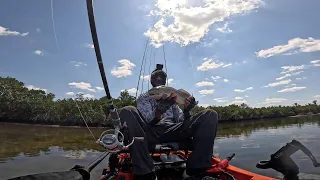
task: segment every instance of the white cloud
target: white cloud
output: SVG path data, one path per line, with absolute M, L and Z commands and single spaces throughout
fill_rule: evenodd
M 300 80 L 307 79 L 306 77 L 298 77 L 300 78 L 296 78 L 296 80 Z
M 211 82 L 207 81 L 203 81 L 196 83 L 197 88 L 198 87 L 209 86 L 213 86 L 215 85 Z
M 240 93 L 245 92 L 249 90 L 252 90 L 253 88 L 254 87 L 249 87 L 243 90 L 239 89 L 235 89 L 234 92 L 242 92 Z
M 85 47 L 92 48 L 93 50 L 94 46 L 93 44 L 86 43 L 88 44 L 85 44 Z
M 223 27 L 219 28 L 217 28 L 217 31 L 219 31 L 223 33 L 229 33 L 233 32 L 228 26 L 228 22 L 226 22 Z
M 231 64 L 230 62 L 229 64 L 223 65 L 223 67 L 228 67 L 233 65 Z
M 309 62 L 313 64 L 320 63 L 320 60 L 312 60 L 314 61 L 311 61 Z
M 291 76 L 291 74 L 285 74 L 285 75 L 275 79 L 278 80 L 276 81 L 284 79 Z
M 301 90 L 307 88 L 305 87 L 292 87 L 290 88 L 286 88 L 279 91 L 276 92 L 293 92 Z
M 219 67 L 221 67 L 225 64 L 221 62 L 213 62 L 212 59 L 208 59 L 199 66 L 198 65 L 197 70 L 202 71 L 206 71 L 218 68 Z
M 211 76 L 211 80 L 212 78 L 215 82 L 216 81 L 221 78 L 223 77 L 217 76 L 213 77 L 215 76 Z
M 41 56 L 45 55 L 44 54 L 41 50 L 36 50 L 35 49 L 34 54 Z
M 299 72 L 295 72 L 290 75 L 298 75 L 303 72 L 305 71 L 297 71 Z
M 314 95 L 316 96 L 312 96 L 315 98 L 320 98 L 320 95 Z
M 309 62 L 314 66 L 318 66 L 319 68 L 320 64 L 320 60 L 314 60 Z
M 289 84 L 291 81 L 291 79 L 287 79 L 289 80 L 284 80 L 272 83 L 267 84 L 269 85 L 263 86 L 264 87 L 273 87 L 281 85 Z
M 168 81 L 168 85 L 172 85 L 174 80 L 173 78 L 169 78 Z
M 280 98 L 269 98 L 265 99 L 262 103 L 263 104 L 275 104 L 280 103 L 287 100 L 288 99 Z
M 79 61 L 70 61 L 71 64 L 74 64 L 74 66 L 78 67 L 82 65 L 85 66 L 87 66 L 87 64 Z
M 33 89 L 34 90 L 41 90 L 45 92 L 47 92 L 47 89 L 42 89 L 38 87 L 36 87 L 32 85 L 26 85 L 28 86 L 23 86 L 25 87 L 29 89 L 29 90 Z
M 15 31 L 10 31 L 9 29 L 2 26 L 0 26 L 0 36 L 27 36 L 29 33 L 30 32 L 22 33 Z
M 103 91 L 105 89 L 102 87 L 97 87 L 95 88 L 99 91 Z
M 229 80 L 228 79 L 224 79 L 224 82 L 229 82 Z
M 37 28 L 36 31 L 37 33 L 41 33 L 41 29 L 39 28 Z
M 234 104 L 239 105 L 244 103 L 248 103 L 247 102 L 246 100 L 236 100 L 234 101 L 233 101 L 229 104 Z
M 77 82 L 72 82 L 67 85 L 70 85 L 80 89 L 87 90 L 92 92 L 96 92 L 96 90 L 91 88 L 91 84 L 89 83 L 82 82 L 76 83 Z
M 72 92 L 67 92 L 66 95 L 68 95 L 72 96 L 76 93 Z
M 228 0 L 222 0 L 218 1 L 210 0 L 203 1 L 203 5 L 194 7 L 190 5 L 190 2 L 185 0 L 184 1 L 178 0 L 157 0 L 155 5 L 156 9 L 151 11 L 150 14 L 156 16 L 160 16 L 160 19 L 156 22 L 154 26 L 145 33 L 145 35 L 151 38 L 152 44 L 158 47 L 162 45 L 162 43 L 166 41 L 179 43 L 184 46 L 190 43 L 195 42 L 199 42 L 202 37 L 209 31 L 209 27 L 213 24 L 217 22 L 221 22 L 235 15 L 243 14 L 248 12 L 259 7 L 263 0 L 248 0 L 244 1 Z M 164 24 L 169 22 L 165 21 L 172 17 L 173 21 L 166 25 Z
M 241 100 L 245 98 L 243 97 L 236 97 L 233 99 L 237 100 Z
M 229 101 L 227 99 L 227 97 L 222 97 L 224 98 L 215 98 L 214 100 L 220 103 L 223 102 Z
M 116 78 L 125 77 L 132 75 L 132 71 L 133 67 L 137 66 L 131 62 L 130 61 L 126 59 L 123 59 L 118 61 L 122 66 L 113 68 L 111 71 L 111 73 L 112 75 L 118 77 Z
M 289 77 L 301 74 L 301 73 L 305 71 L 300 71 L 294 72 L 292 71 L 295 71 L 306 67 L 303 65 L 301 66 L 284 66 L 282 67 L 283 71 L 283 72 L 280 73 L 285 75 L 282 76 L 275 79 L 278 81 L 284 79 L 288 77 Z M 294 73 L 291 73 L 291 74 L 287 72 L 292 72 Z M 288 74 L 286 74 L 285 73 L 286 73 Z
M 299 65 L 301 66 L 284 66 L 280 67 L 283 69 L 283 73 L 282 71 L 281 74 L 287 74 L 287 73 L 299 70 L 305 69 L 308 67 L 304 65 Z
M 199 104 L 197 105 L 205 108 L 211 105 L 208 104 Z
M 308 39 L 304 39 L 297 37 L 298 38 L 290 39 L 287 44 L 275 46 L 269 49 L 260 50 L 260 51 L 255 53 L 258 55 L 256 56 L 265 58 L 270 57 L 288 52 L 290 53 L 291 50 L 295 50 L 301 52 L 311 52 L 320 51 L 320 40 L 309 37 Z
M 150 75 L 144 75 L 146 76 L 141 76 L 139 77 L 145 80 L 149 80 L 150 79 Z
M 132 94 L 137 92 L 137 89 L 136 88 L 133 88 L 129 89 L 124 89 L 120 91 L 122 92 L 124 91 L 127 90 L 129 94 Z
M 215 93 L 214 92 L 214 90 L 210 89 L 212 90 L 201 90 L 198 92 L 202 95 L 206 95 Z
M 83 94 L 84 99 L 85 98 L 92 99 L 96 96 L 89 94 Z

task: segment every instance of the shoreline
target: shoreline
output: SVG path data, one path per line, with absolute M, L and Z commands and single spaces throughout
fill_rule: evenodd
M 320 116 L 320 113 L 316 113 L 318 114 L 312 114 L 302 115 L 288 116 L 288 117 L 292 118 L 301 117 L 314 116 Z
M 78 126 L 66 125 L 50 124 L 41 124 L 31 123 L 27 123 L 11 122 L 2 122 L 1 120 L 0 125 L 3 124 L 15 125 L 28 126 L 46 127 L 61 128 L 61 127 L 64 128 L 62 127 L 69 128 L 88 128 L 85 126 Z M 102 129 L 103 128 L 110 128 L 108 127 L 104 127 L 100 126 L 102 127 L 94 126 L 87 126 L 90 128 Z
M 35 123 L 17 122 L 12 122 L 0 121 L 0 125 L 3 124 L 16 125 L 27 126 L 46 127 L 50 127 L 59 128 L 63 127 L 68 128 L 88 128 L 85 126 L 66 125 L 52 124 L 45 124 Z M 229 123 L 244 122 L 255 121 L 267 120 L 271 120 L 279 118 L 296 118 L 314 116 L 320 116 L 320 112 L 316 114 L 299 115 L 291 116 L 278 117 L 260 118 L 245 119 L 233 120 L 219 120 L 219 122 L 220 124 Z M 113 128 L 110 126 L 104 126 L 106 127 L 100 126 L 92 126 L 88 125 L 89 128 L 101 129 L 106 128 Z

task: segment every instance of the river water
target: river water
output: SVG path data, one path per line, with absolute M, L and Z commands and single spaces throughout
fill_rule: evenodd
M 75 164 L 86 165 L 100 155 L 103 149 L 95 144 L 94 140 L 87 128 L 56 127 L 14 124 L 6 124 L 2 123 L 0 126 L 0 179 L 4 179 L 27 174 L 67 170 L 73 167 Z M 314 155 L 319 162 L 320 160 L 320 116 L 307 117 L 274 119 L 241 122 L 223 123 L 219 124 L 218 132 L 214 147 L 214 154 L 223 158 L 234 152 L 236 155 L 230 163 L 238 167 L 264 175 L 280 178 L 280 174 L 272 170 L 260 170 L 255 167 L 256 163 L 262 160 L 269 160 L 271 154 L 275 152 L 281 147 L 294 139 L 298 140 L 308 148 Z M 301 177 L 309 177 L 305 179 L 320 179 L 320 167 L 314 168 L 309 158 L 300 151 L 291 156 L 300 168 Z M 92 179 L 99 179 L 103 168 L 107 165 L 105 160 L 92 171 Z M 91 128 L 95 137 L 98 138 L 103 129 L 97 128 Z

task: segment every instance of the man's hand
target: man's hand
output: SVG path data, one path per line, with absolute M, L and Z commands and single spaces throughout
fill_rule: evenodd
M 184 106 L 184 111 L 187 112 L 191 111 L 197 104 L 197 102 L 196 102 L 194 97 L 192 96 L 191 96 L 187 98 Z
M 175 103 L 176 103 L 177 94 L 176 94 L 173 92 L 172 92 L 168 95 L 169 94 L 164 94 L 161 96 L 152 96 L 153 98 L 157 100 L 157 104 L 156 111 L 157 111 L 156 116 L 159 117 L 165 112 Z
M 168 95 L 169 94 L 164 94 L 161 96 L 156 96 L 158 95 L 150 96 L 153 98 L 157 100 L 172 101 L 174 101 L 175 102 L 177 98 L 177 94 L 173 92 L 172 92 Z

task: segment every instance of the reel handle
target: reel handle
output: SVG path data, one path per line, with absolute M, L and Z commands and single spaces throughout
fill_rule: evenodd
M 144 137 L 134 137 L 135 140 L 142 141 L 144 140 Z

